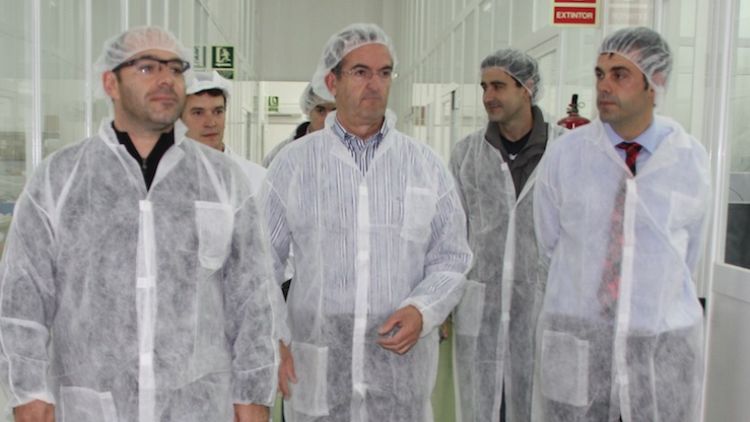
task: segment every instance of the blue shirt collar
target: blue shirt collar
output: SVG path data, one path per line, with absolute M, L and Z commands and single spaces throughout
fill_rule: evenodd
M 646 130 L 630 142 L 638 142 L 649 154 L 653 154 L 661 142 L 673 130 L 668 126 L 663 124 L 655 116 L 653 121 Z M 609 123 L 603 123 L 606 132 L 609 140 L 613 146 L 626 141 L 616 133 Z

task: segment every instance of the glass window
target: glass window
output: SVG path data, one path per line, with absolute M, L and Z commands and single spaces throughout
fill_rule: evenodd
M 698 133 L 701 122 L 694 113 L 694 99 L 696 95 L 694 91 L 694 74 L 705 63 L 696 63 L 695 58 L 705 55 L 700 50 L 696 50 L 696 16 L 697 12 L 695 0 L 686 0 L 679 2 L 666 2 L 662 22 L 662 33 L 669 43 L 674 55 L 673 68 L 665 101 L 656 111 L 672 117 L 685 127 L 689 133 Z M 670 18 L 678 15 L 679 19 Z
M 557 83 L 553 80 L 543 80 L 541 90 L 541 96 L 537 100 L 537 105 L 543 110 L 552 112 L 554 116 L 562 115 L 562 110 L 555 110 L 558 104 L 557 99 Z M 541 75 L 558 75 L 557 64 L 557 49 L 546 49 L 536 56 L 539 67 L 539 71 Z
M 85 137 L 85 67 L 90 66 L 85 57 L 85 11 L 83 2 L 66 2 L 44 1 L 41 8 L 41 68 L 42 78 L 41 83 L 42 105 L 42 141 L 44 157 L 66 145 L 80 141 Z
M 104 42 L 117 35 L 121 32 L 123 21 L 120 12 L 122 6 L 120 0 L 104 0 L 91 2 L 92 12 L 92 26 L 91 30 L 92 34 L 91 45 L 92 62 L 96 61 L 101 54 Z M 99 75 L 93 74 L 92 77 L 91 87 L 94 101 L 91 133 L 96 133 L 103 119 L 110 116 L 110 100 L 104 97 L 103 91 L 100 87 L 101 84 Z
M 533 3 L 533 29 L 535 32 L 550 25 L 552 14 L 552 3 L 548 0 L 535 0 Z
M 30 75 L 31 64 L 30 60 L 31 40 L 27 38 L 30 12 L 30 2 L 20 2 L 13 0 L 0 0 L 0 6 L 4 12 L 0 14 L 0 22 L 4 30 L 0 33 L 0 50 L 6 54 L 6 60 L 0 60 L 0 254 L 2 254 L 15 203 L 23 188 L 26 178 L 26 140 L 30 125 L 31 107 L 30 88 L 31 84 Z
M 747 138 L 750 134 L 750 121 L 747 117 L 750 113 L 750 0 L 740 0 L 737 27 L 737 35 L 729 101 L 730 137 L 729 155 L 730 159 L 729 197 L 725 254 L 725 262 L 750 269 L 750 143 Z
M 493 5 L 491 0 L 485 0 L 480 3 L 478 10 L 479 16 L 479 29 L 478 56 L 480 61 L 489 54 L 498 49 L 493 47 L 492 42 L 493 28 L 492 19 Z
M 557 118 L 565 117 L 566 107 L 571 101 L 574 94 L 578 94 L 579 104 L 579 114 L 591 120 L 596 114 L 594 67 L 596 63 L 596 52 L 599 47 L 600 39 L 600 31 L 593 32 L 589 29 L 583 29 L 571 28 L 564 33 L 566 48 L 562 57 L 562 68 L 566 70 L 561 73 L 562 82 L 560 96 L 554 106 L 560 108 L 545 110 Z M 556 83 L 548 74 L 542 73 L 543 85 L 547 90 L 548 85 Z
M 462 137 L 477 130 L 477 125 L 485 116 L 481 103 L 481 98 L 479 86 L 480 80 L 480 61 L 477 57 L 477 14 L 475 9 L 466 16 L 464 30 L 463 61 L 464 67 L 461 82 L 464 91 L 460 94 L 462 101 L 463 117 L 459 131 L 459 137 Z

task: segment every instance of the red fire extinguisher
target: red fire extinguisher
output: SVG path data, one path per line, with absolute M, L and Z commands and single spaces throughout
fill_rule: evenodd
M 559 120 L 557 124 L 568 129 L 573 129 L 580 126 L 590 123 L 590 121 L 583 117 L 578 114 L 578 95 L 573 93 L 571 102 L 567 108 L 567 112 L 568 116 Z

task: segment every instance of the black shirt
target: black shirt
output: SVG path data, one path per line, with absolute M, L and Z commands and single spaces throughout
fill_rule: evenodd
M 531 134 L 531 129 L 524 136 L 515 142 L 511 141 L 505 137 L 500 132 L 500 140 L 503 146 L 508 154 L 510 161 L 515 160 L 518 154 L 525 146 L 528 142 Z
M 294 140 L 298 139 L 307 134 L 308 128 L 311 122 L 307 121 L 302 123 L 296 128 L 295 133 Z
M 517 197 L 520 194 L 526 182 L 531 175 L 542 156 L 546 147 L 548 133 L 548 126 L 540 109 L 536 106 L 532 106 L 533 123 L 531 131 L 518 141 L 510 142 L 501 135 L 498 124 L 489 121 L 485 134 L 486 141 L 499 151 L 507 163 L 512 176 Z
M 128 133 L 118 131 L 112 121 L 112 127 L 115 132 L 119 143 L 125 146 L 130 155 L 139 163 L 147 189 L 150 189 L 153 180 L 159 163 L 165 153 L 174 143 L 174 129 L 161 134 L 161 135 L 148 157 L 144 158 L 138 153 Z

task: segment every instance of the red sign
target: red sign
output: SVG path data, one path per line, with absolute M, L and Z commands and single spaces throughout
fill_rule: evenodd
M 554 0 L 554 3 L 579 3 L 596 4 L 597 2 L 597 0 Z
M 553 12 L 553 24 L 558 25 L 588 25 L 593 26 L 597 24 L 597 7 L 565 6 L 555 6 Z

